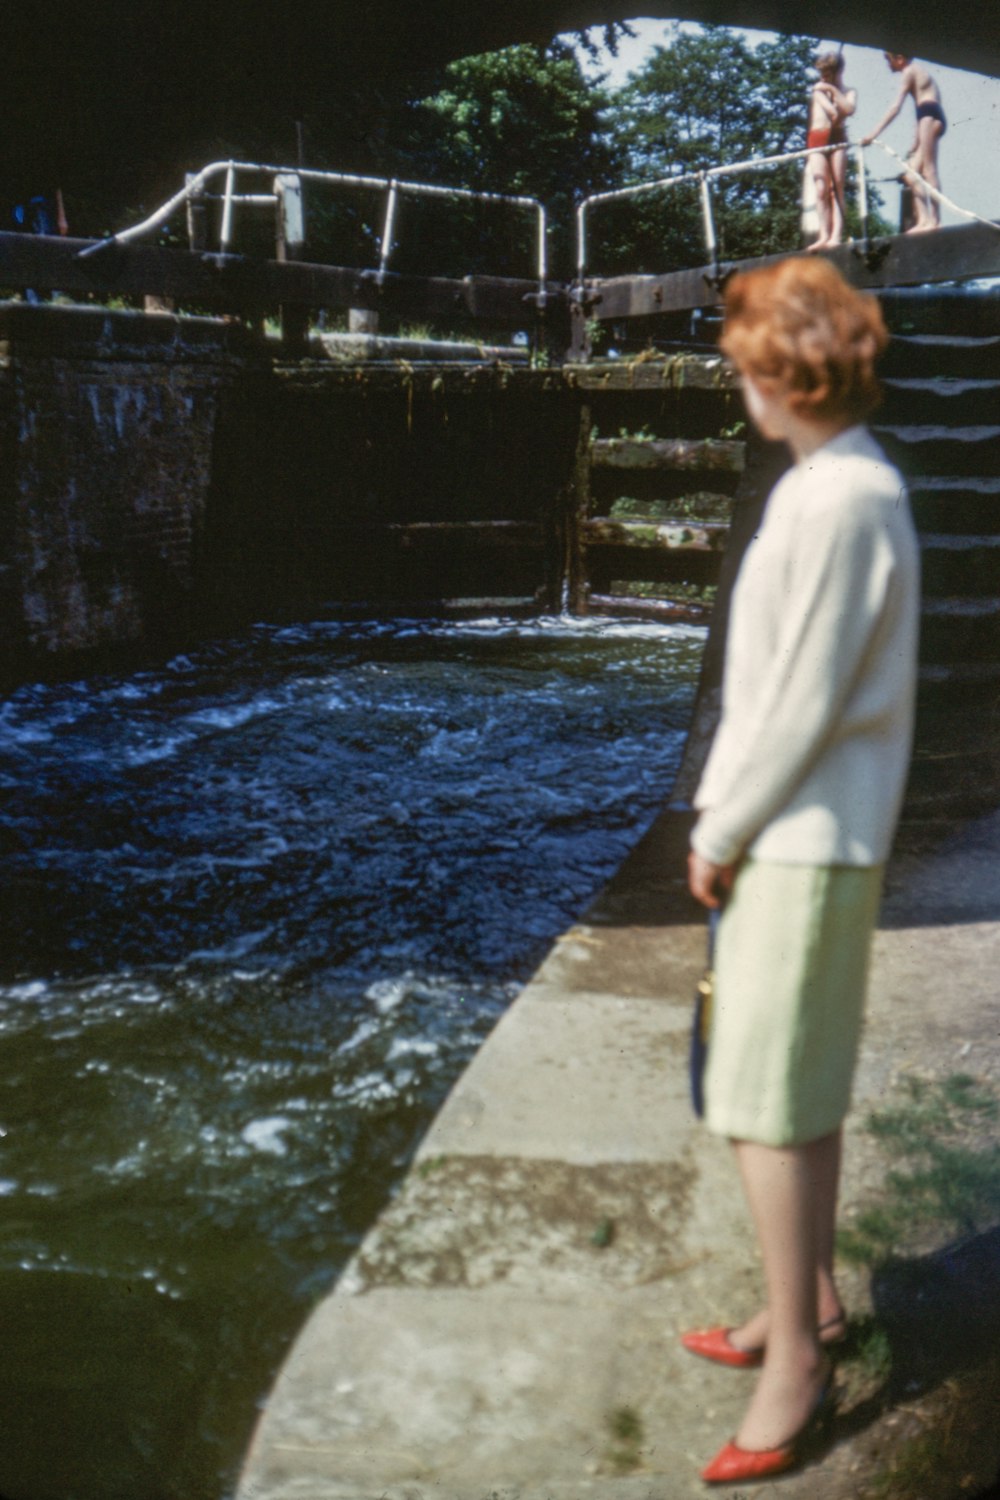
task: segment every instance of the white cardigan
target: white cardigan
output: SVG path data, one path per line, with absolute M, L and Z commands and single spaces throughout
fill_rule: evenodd
M 729 864 L 749 850 L 756 858 L 786 863 L 876 865 L 886 860 L 898 817 L 910 755 L 915 689 L 919 610 L 919 554 L 904 481 L 865 427 L 856 425 L 787 471 L 770 496 L 761 530 L 748 548 L 733 592 L 724 670 L 721 720 L 694 801 L 701 814 L 691 837 L 695 850 L 716 864 Z

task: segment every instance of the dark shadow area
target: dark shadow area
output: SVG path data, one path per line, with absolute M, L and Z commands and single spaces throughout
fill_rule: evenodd
M 872 1290 L 875 1318 L 887 1336 L 892 1352 L 892 1369 L 885 1395 L 892 1401 L 939 1384 L 952 1375 L 973 1368 L 1000 1350 L 1000 1224 L 986 1231 L 945 1246 L 921 1258 L 891 1262 L 874 1272 Z M 994 1408 L 1000 1414 L 1000 1386 Z
M 853 1322 L 839 1358 L 845 1367 L 872 1360 L 874 1349 L 886 1373 L 876 1388 L 848 1406 L 843 1401 L 813 1451 L 818 1460 L 849 1439 L 857 1444 L 893 1408 L 900 1407 L 903 1430 L 894 1425 L 891 1473 L 878 1493 L 895 1500 L 948 1500 L 963 1494 L 986 1500 L 997 1495 L 996 1482 L 970 1489 L 967 1479 L 974 1466 L 988 1474 L 998 1464 L 997 1447 L 1000 1442 L 1000 1225 L 917 1258 L 893 1260 L 874 1270 L 872 1281 L 873 1316 Z M 867 1457 L 877 1472 L 883 1469 L 874 1432 Z M 904 1424 L 915 1404 L 919 1409 L 910 1432 Z

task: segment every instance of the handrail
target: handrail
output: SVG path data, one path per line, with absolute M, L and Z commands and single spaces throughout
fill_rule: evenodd
M 847 143 L 811 149 L 807 148 L 768 157 L 751 158 L 745 161 L 691 171 L 624 188 L 605 191 L 585 197 L 577 206 L 577 277 L 582 283 L 587 273 L 586 212 L 596 205 L 689 183 L 698 183 L 700 188 L 704 229 L 709 256 L 713 258 L 716 244 L 708 189 L 710 180 L 801 159 L 814 154 L 829 154 L 835 151 L 846 149 Z
M 232 237 L 233 205 L 238 202 L 267 202 L 268 195 L 240 195 L 235 192 L 237 173 L 265 174 L 274 177 L 288 173 L 303 180 L 382 191 L 387 194 L 386 211 L 380 247 L 379 274 L 384 275 L 394 244 L 395 213 L 399 195 L 407 195 L 493 203 L 534 210 L 536 218 L 536 274 L 539 285 L 539 297 L 544 299 L 547 276 L 547 219 L 544 205 L 534 197 L 479 191 L 470 189 L 315 169 L 230 160 L 211 162 L 189 178 L 184 187 L 142 221 L 101 240 L 79 253 L 83 259 L 111 245 L 122 245 L 148 234 L 162 225 L 182 206 L 194 199 L 205 196 L 205 187 L 213 178 L 224 174 L 222 228 L 220 238 L 222 252 L 226 253 Z
M 715 267 L 717 247 L 709 190 L 710 180 L 805 158 L 814 154 L 831 154 L 839 150 L 852 150 L 855 154 L 858 172 L 858 201 L 862 240 L 869 244 L 868 223 L 869 215 L 865 147 L 863 142 L 843 142 L 823 147 L 802 149 L 791 152 L 682 173 L 670 177 L 591 195 L 580 202 L 577 208 L 577 279 L 582 286 L 587 276 L 586 212 L 596 205 L 685 184 L 699 183 L 704 234 L 709 260 Z M 960 206 L 928 182 L 918 170 L 877 137 L 870 145 L 877 145 L 904 168 L 907 174 L 918 180 L 929 195 L 961 216 L 998 230 L 999 224 Z
M 908 174 L 918 180 L 930 195 L 939 203 L 946 206 L 961 216 L 979 223 L 995 230 L 1000 230 L 1000 223 L 987 219 L 973 211 L 962 208 L 946 195 L 932 185 L 911 165 L 891 147 L 877 137 L 870 144 L 876 145 L 903 166 Z

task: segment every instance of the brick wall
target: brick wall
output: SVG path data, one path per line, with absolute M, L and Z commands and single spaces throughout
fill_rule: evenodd
M 7 305 L 0 312 L 0 667 L 8 675 L 44 669 L 68 658 L 129 646 L 163 648 L 187 638 L 200 608 L 196 574 L 212 472 L 212 457 L 221 400 L 242 374 L 248 360 L 242 328 L 210 321 L 56 306 Z

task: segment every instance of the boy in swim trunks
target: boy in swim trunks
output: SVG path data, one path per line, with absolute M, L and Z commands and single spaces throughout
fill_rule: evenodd
M 938 87 L 926 67 L 922 63 L 903 54 L 886 52 L 884 56 L 891 71 L 901 75 L 899 92 L 896 99 L 876 129 L 863 138 L 862 144 L 867 146 L 880 135 L 900 111 L 908 95 L 912 95 L 916 112 L 916 138 L 907 156 L 908 163 L 932 189 L 940 190 L 937 162 L 938 145 L 947 128 Z M 907 174 L 904 180 L 912 192 L 915 220 L 910 232 L 922 232 L 940 227 L 940 210 L 937 200 L 924 190 L 920 178 Z
M 843 121 L 855 111 L 856 91 L 844 88 L 842 53 L 832 51 L 819 54 L 815 64 L 820 76 L 810 93 L 807 146 L 811 153 L 807 159 L 807 171 L 812 175 L 819 228 L 818 238 L 809 246 L 810 252 L 840 244 L 844 233 L 844 190 L 846 175 L 846 157 L 844 151 L 829 151 L 822 148 L 845 144 L 846 138 Z

